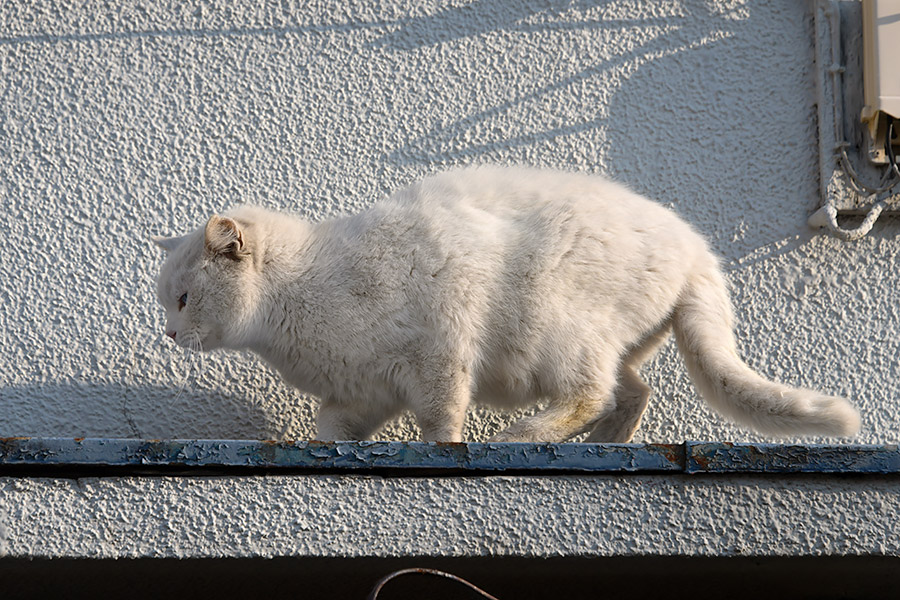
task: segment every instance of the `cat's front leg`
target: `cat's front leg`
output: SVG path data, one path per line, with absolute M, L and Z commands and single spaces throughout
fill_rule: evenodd
M 423 416 L 422 412 L 417 412 L 417 421 L 420 426 L 423 441 L 430 442 L 462 442 L 462 436 L 465 411 L 460 414 L 456 412 L 428 410 L 428 416 Z
M 466 370 L 459 370 L 448 375 L 435 377 L 429 384 L 417 385 L 410 395 L 412 408 L 420 428 L 423 441 L 432 442 L 461 442 L 466 413 L 471 400 L 470 380 Z

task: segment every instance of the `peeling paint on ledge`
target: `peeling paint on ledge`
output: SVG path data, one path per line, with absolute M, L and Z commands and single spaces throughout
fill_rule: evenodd
M 433 470 L 451 472 L 558 471 L 645 472 L 682 470 L 684 458 L 682 445 L 606 444 L 520 444 L 389 442 L 323 442 L 307 441 L 285 442 L 235 440 L 140 440 L 118 439 L 0 438 L 0 467 L 53 467 L 214 468 L 241 468 L 316 470 Z
M 234 469 L 329 471 L 431 472 L 437 474 L 463 474 L 515 472 L 577 472 L 618 473 L 677 472 L 690 474 L 705 473 L 900 473 L 900 452 L 896 446 L 847 446 L 756 444 L 738 444 L 714 442 L 686 442 L 682 444 L 493 443 L 347 442 L 220 440 L 160 440 L 71 438 L 1 438 L 0 443 L 0 470 L 26 472 L 31 468 L 113 468 L 158 474 L 208 469 L 223 471 Z
M 881 474 L 900 473 L 900 452 L 897 445 L 859 446 L 822 445 L 741 444 L 714 442 L 685 442 L 685 473 L 866 473 Z

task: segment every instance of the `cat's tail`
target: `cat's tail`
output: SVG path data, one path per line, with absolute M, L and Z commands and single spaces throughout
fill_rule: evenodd
M 779 436 L 805 435 L 854 436 L 860 428 L 860 417 L 855 408 L 844 398 L 825 395 L 815 391 L 783 385 L 763 378 L 744 363 L 737 354 L 732 328 L 732 310 L 724 280 L 718 269 L 711 267 L 693 278 L 686 284 L 675 312 L 673 324 L 677 342 L 685 361 L 690 377 L 708 403 L 723 416 L 764 434 Z

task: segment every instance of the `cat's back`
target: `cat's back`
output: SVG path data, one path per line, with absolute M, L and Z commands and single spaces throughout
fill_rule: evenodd
M 564 202 L 570 204 L 574 201 L 587 195 L 603 197 L 626 191 L 623 187 L 601 177 L 565 172 L 522 167 L 477 166 L 452 170 L 429 176 L 395 193 L 391 200 L 409 207 L 428 209 L 452 208 L 462 206 L 480 209 L 499 215 L 518 213 L 550 204 Z
M 618 220 L 629 214 L 641 213 L 641 219 L 658 218 L 668 221 L 673 216 L 665 208 L 634 193 L 626 187 L 601 176 L 524 167 L 479 166 L 457 169 L 429 176 L 397 192 L 391 201 L 413 210 L 432 211 L 477 210 L 503 218 L 515 217 L 535 211 L 545 212 L 553 209 L 566 210 L 598 216 L 607 215 L 607 221 Z
M 396 273 L 458 271 L 461 277 L 477 281 L 543 274 L 548 281 L 568 277 L 574 280 L 602 270 L 610 277 L 629 279 L 633 270 L 648 267 L 671 273 L 688 269 L 694 258 L 707 254 L 705 242 L 683 221 L 670 210 L 604 177 L 564 172 L 514 167 L 470 167 L 429 176 L 403 189 L 364 212 L 336 222 L 330 238 L 336 254 L 345 255 L 355 267 L 382 274 L 381 281 L 397 281 Z
M 427 177 L 397 192 L 384 206 L 385 214 L 400 213 L 410 221 L 422 220 L 441 230 L 468 230 L 473 236 L 518 237 L 522 235 L 551 236 L 550 240 L 534 240 L 545 243 L 573 228 L 592 232 L 613 242 L 620 237 L 625 241 L 636 233 L 653 232 L 661 243 L 666 239 L 686 241 L 697 237 L 688 225 L 668 209 L 631 191 L 625 186 L 600 176 L 523 167 L 503 167 L 481 166 L 452 170 Z

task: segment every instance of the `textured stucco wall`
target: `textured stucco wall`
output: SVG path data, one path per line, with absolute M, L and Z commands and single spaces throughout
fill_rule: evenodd
M 792 480 L 734 476 L 527 477 L 387 478 L 355 476 L 222 478 L 90 478 L 58 480 L 0 478 L 0 495 L 17 499 L 0 514 L 0 556 L 110 558 L 331 556 L 335 557 L 472 556 L 755 556 L 900 555 L 900 537 L 885 532 L 895 531 L 900 513 L 896 500 L 900 487 L 895 479 L 869 478 L 864 486 L 849 478 L 806 477 Z
M 50 2 L 0 3 L 0 435 L 195 438 L 306 438 L 315 408 L 252 356 L 224 353 L 195 358 L 174 350 L 162 334 L 163 313 L 155 301 L 154 278 L 163 258 L 147 238 L 199 226 L 211 213 L 244 201 L 284 209 L 315 219 L 359 209 L 426 173 L 461 163 L 521 163 L 608 174 L 671 206 L 711 239 L 733 284 L 741 349 L 750 363 L 769 376 L 850 396 L 864 415 L 860 442 L 896 442 L 898 327 L 897 222 L 878 223 L 869 237 L 850 245 L 809 230 L 804 222 L 818 201 L 812 11 L 805 2 L 721 0 L 576 2 L 349 0 L 258 6 L 259 2 L 109 3 L 88 0 L 65 10 Z M 328 478 L 236 480 L 0 480 L 4 550 L 21 555 L 222 555 L 235 545 L 252 555 L 294 551 L 352 553 L 361 523 L 380 523 L 372 551 L 387 555 L 399 548 L 448 555 L 467 552 L 463 540 L 480 553 L 511 552 L 519 534 L 526 554 L 682 551 L 733 554 L 745 525 L 759 554 L 786 552 L 790 538 L 800 553 L 884 549 L 896 525 L 895 489 L 879 482 L 871 492 L 851 479 L 792 482 L 743 479 L 687 483 L 656 478 L 401 480 Z M 720 421 L 697 398 L 671 343 L 646 371 L 656 394 L 637 439 L 659 443 L 697 439 L 762 440 Z M 478 440 L 498 428 L 503 417 L 479 410 L 469 424 L 470 437 Z M 393 528 L 439 522 L 459 523 L 460 538 L 441 530 L 394 535 Z M 468 511 L 499 486 L 497 513 Z M 416 435 L 408 420 L 388 428 L 385 438 Z M 220 509 L 233 535 L 207 533 Z M 539 527 L 552 516 L 556 534 L 542 538 Z M 535 527 L 513 532 L 526 514 Z M 392 521 L 408 502 L 419 508 Z M 541 502 L 569 505 L 543 511 Z
M 256 438 L 308 438 L 314 409 L 252 356 L 214 354 L 195 364 L 162 336 L 163 312 L 154 299 L 154 277 L 163 258 L 147 237 L 195 228 L 211 213 L 244 201 L 281 208 L 317 219 L 361 208 L 421 175 L 453 164 L 526 163 L 608 174 L 671 206 L 711 238 L 734 285 L 742 350 L 750 363 L 772 377 L 848 395 L 863 409 L 863 442 L 895 441 L 897 382 L 896 224 L 886 222 L 860 243 L 847 244 L 812 233 L 803 222 L 818 199 L 811 8 L 803 2 L 686 1 L 682 2 L 429 2 L 393 0 L 258 6 L 256 2 L 84 4 L 64 10 L 51 3 L 4 3 L 0 10 L 0 233 L 0 435 Z M 657 394 L 638 439 L 673 443 L 685 439 L 760 439 L 723 423 L 698 401 L 671 344 L 647 372 Z M 477 439 L 498 427 L 498 416 L 479 412 L 469 436 Z M 385 437 L 415 436 L 409 428 L 394 426 Z

